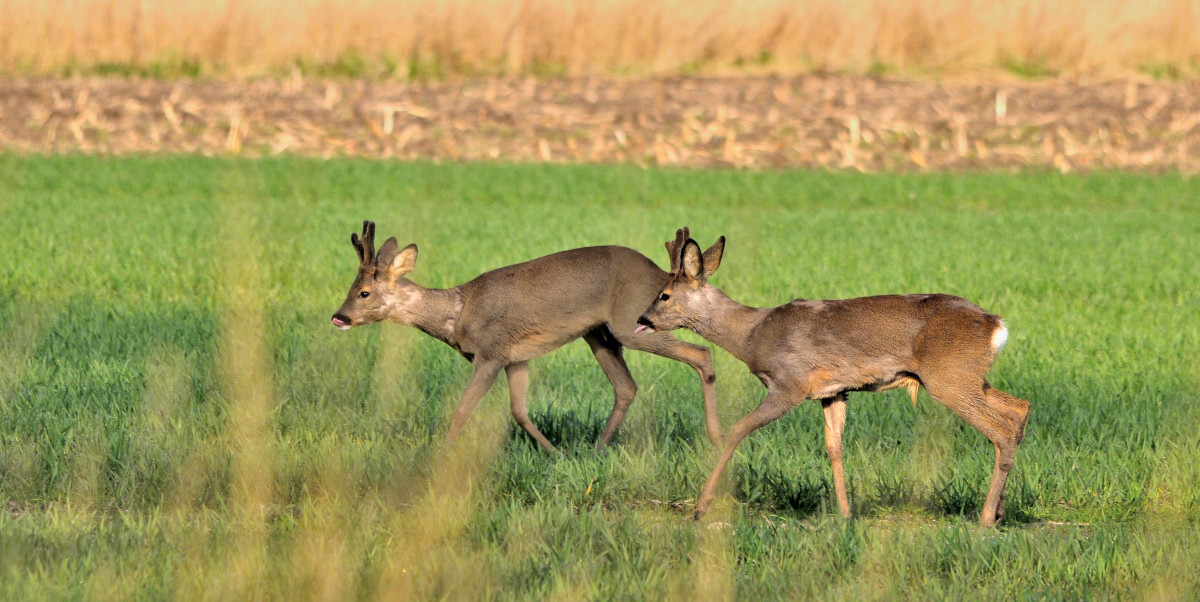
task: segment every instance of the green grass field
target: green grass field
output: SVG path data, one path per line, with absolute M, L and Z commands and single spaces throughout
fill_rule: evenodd
M 1200 181 L 1179 176 L 1007 174 L 885 175 L 646 170 L 630 167 L 435 165 L 281 159 L 0 157 L 0 502 L 0 598 L 528 598 L 913 597 L 1193 599 L 1200 597 L 1200 409 L 1197 405 L 1200 336 Z M 1008 490 L 1006 523 L 993 531 L 976 526 L 994 455 L 986 439 L 923 393 L 915 410 L 902 392 L 852 395 L 846 434 L 846 466 L 854 519 L 837 518 L 818 404 L 807 404 L 743 442 L 716 506 L 702 524 L 687 519 L 715 456 L 704 437 L 698 380 L 688 367 L 643 353 L 627 354 L 640 394 L 613 446 L 599 454 L 591 447 L 611 406 L 611 388 L 582 341 L 533 362 L 532 418 L 563 454 L 548 458 L 512 423 L 501 383 L 482 401 L 464 441 L 445 449 L 447 418 L 471 371 L 454 351 L 412 329 L 383 324 L 340 333 L 329 324 L 357 267 L 348 236 L 366 217 L 377 221 L 380 234 L 422 246 L 414 280 L 429 286 L 453 286 L 485 270 L 579 245 L 624 243 L 666 264 L 663 242 L 685 224 L 704 246 L 723 233 L 730 239 L 715 284 L 743 303 L 774 306 L 796 297 L 829 298 L 895 292 L 948 292 L 1005 316 L 1012 336 L 989 377 L 998 387 L 1032 401 L 1033 412 Z M 724 429 L 761 400 L 762 387 L 732 356 L 715 351 Z

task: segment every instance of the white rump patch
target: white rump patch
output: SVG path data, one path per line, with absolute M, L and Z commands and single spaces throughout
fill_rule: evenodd
M 999 326 L 994 332 L 991 343 L 994 351 L 994 353 L 999 353 L 1007 342 L 1008 336 L 1008 330 L 1002 320 Z

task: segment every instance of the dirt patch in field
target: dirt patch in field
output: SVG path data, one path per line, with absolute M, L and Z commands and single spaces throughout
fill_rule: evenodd
M 1115 168 L 1196 172 L 1200 167 L 1200 88 L 1194 83 L 1123 81 L 1089 84 L 1041 82 L 939 84 L 855 77 L 803 76 L 632 80 L 589 78 L 560 80 L 486 79 L 452 83 L 284 81 L 149 81 L 114 79 L 7 80 L 0 82 L 0 147 L 21 152 L 156 153 L 347 156 L 458 161 L 534 161 L 630 163 L 646 165 L 839 168 L 884 171 L 1045 167 L 1064 171 Z

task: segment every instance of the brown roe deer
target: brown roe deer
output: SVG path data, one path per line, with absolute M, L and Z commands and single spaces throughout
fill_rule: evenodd
M 757 308 L 740 305 L 707 282 L 720 265 L 725 243 L 724 236 L 703 253 L 685 228 L 677 231 L 675 242 L 667 244 L 671 257 L 671 271 L 666 285 L 638 321 L 643 331 L 664 331 L 685 327 L 741 359 L 767 388 L 767 396 L 759 406 L 733 426 L 720 457 L 698 500 L 695 517 L 701 517 L 711 502 L 720 476 L 742 438 L 787 413 L 806 399 L 820 399 L 824 411 L 826 446 L 832 465 L 839 511 L 844 518 L 850 515 L 842 463 L 842 437 L 848 392 L 907 388 L 915 404 L 919 386 L 981 432 L 993 443 L 996 456 L 993 475 L 981 516 L 982 525 L 991 526 L 1002 517 L 1005 484 L 1029 416 L 1029 403 L 990 386 L 984 377 L 1008 336 L 1003 320 L 958 297 L 941 294 L 890 295 L 838 300 L 799 300 L 774 308 Z
M 376 254 L 373 222 L 364 221 L 362 236 L 350 235 L 360 261 L 357 275 L 341 308 L 331 318 L 340 330 L 386 320 L 412 326 L 453 347 L 474 366 L 473 376 L 457 407 L 447 437 L 452 444 L 480 399 L 493 383 L 501 369 L 506 370 L 512 414 L 517 423 L 549 453 L 555 449 L 531 421 L 527 413 L 528 361 L 582 336 L 614 388 L 614 406 L 597 444 L 598 450 L 608 444 L 621 423 L 638 389 L 621 354 L 624 347 L 648 352 L 688 364 L 700 374 L 708 438 L 719 447 L 721 435 L 716 408 L 715 380 L 709 348 L 677 340 L 667 333 L 635 332 L 635 318 L 666 282 L 668 274 L 639 252 L 621 246 L 602 246 L 569 250 L 487 272 L 470 281 L 449 289 L 424 288 L 404 277 L 415 268 L 417 245 L 399 249 L 395 237 L 388 238 Z

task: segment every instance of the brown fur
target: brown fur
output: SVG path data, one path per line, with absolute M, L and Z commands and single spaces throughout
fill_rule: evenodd
M 993 525 L 1002 515 L 1005 483 L 1029 415 L 1029 403 L 991 387 L 984 378 L 996 354 L 992 338 L 1003 326 L 1001 319 L 958 297 L 947 295 L 891 295 L 839 300 L 810 301 L 799 300 L 774 308 L 752 308 L 737 303 L 707 283 L 724 248 L 724 237 L 704 254 L 683 229 L 668 250 L 672 253 L 672 272 L 662 292 L 637 321 L 657 331 L 686 327 L 739 357 L 769 390 L 764 402 L 734 426 L 722 454 L 699 498 L 695 516 L 703 515 L 713 496 L 717 482 L 738 443 L 747 435 L 787 413 L 805 399 L 820 399 L 825 410 L 827 450 L 832 463 L 840 513 L 849 516 L 841 458 L 846 393 L 853 391 L 879 391 L 907 387 L 914 404 L 920 386 L 985 435 L 996 448 L 996 464 L 981 519 L 984 525 Z
M 708 348 L 680 341 L 666 333 L 634 332 L 636 316 L 667 281 L 667 273 L 637 251 L 615 245 L 570 250 L 490 271 L 451 289 L 425 288 L 403 277 L 415 267 L 417 252 L 415 244 L 399 250 L 395 238 L 389 238 L 375 255 L 373 222 L 364 222 L 363 237 L 351 236 L 360 260 L 359 272 L 341 308 L 333 317 L 334 324 L 344 329 L 385 320 L 413 326 L 453 347 L 473 364 L 474 375 L 455 412 L 448 437 L 453 443 L 475 406 L 502 369 L 507 370 L 513 419 L 548 452 L 555 449 L 528 418 L 524 397 L 528 381 L 526 361 L 583 337 L 614 388 L 614 407 L 596 446 L 602 449 L 615 434 L 638 390 L 621 354 L 625 347 L 661 355 L 692 366 L 701 377 L 708 436 L 718 446 L 721 435 L 716 413 L 715 378 Z

